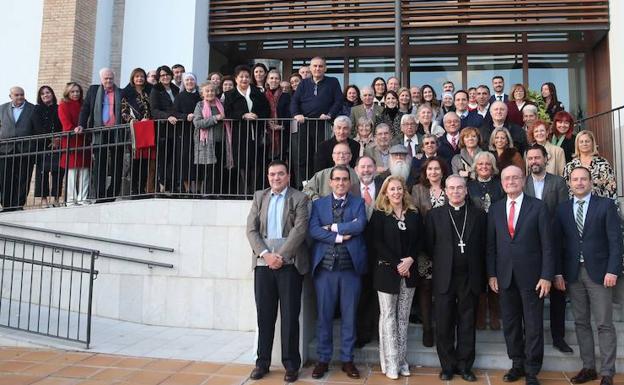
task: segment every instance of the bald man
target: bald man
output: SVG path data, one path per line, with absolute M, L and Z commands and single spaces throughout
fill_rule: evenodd
M 501 182 L 507 198 L 493 203 L 488 212 L 487 269 L 490 287 L 494 292 L 499 293 L 504 333 L 508 354 L 513 366 L 503 377 L 504 382 L 513 382 L 526 375 L 526 385 L 539 385 L 537 376 L 541 368 L 544 354 L 543 311 L 544 299 L 549 293 L 552 281 L 554 277 L 555 263 L 552 247 L 551 223 L 546 205 L 541 200 L 529 196 L 523 193 L 526 176 L 518 166 L 509 166 L 501 172 Z
M 25 204 L 34 163 L 30 157 L 19 155 L 30 151 L 30 141 L 18 141 L 0 145 L 0 155 L 11 155 L 0 159 L 0 198 L 3 212 L 21 209 Z M 34 105 L 26 101 L 24 89 L 16 86 L 9 89 L 10 102 L 0 105 L 0 140 L 14 138 L 25 137 L 33 134 L 33 126 L 32 117 L 34 109 Z
M 115 83 L 115 73 L 109 68 L 102 68 L 99 72 L 100 84 L 91 85 L 88 90 L 80 112 L 79 123 L 82 128 L 97 128 L 92 137 L 92 142 L 94 146 L 94 162 L 92 171 L 94 184 L 94 191 L 90 195 L 96 199 L 96 204 L 112 200 L 120 194 L 124 150 L 124 146 L 109 145 L 119 142 L 124 142 L 126 130 L 117 128 L 106 130 L 105 127 L 111 127 L 122 124 L 121 115 L 121 91 Z M 107 189 L 107 169 L 111 174 L 111 182 Z

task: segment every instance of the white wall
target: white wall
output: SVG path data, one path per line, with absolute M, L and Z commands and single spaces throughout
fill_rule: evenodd
M 609 42 L 610 64 L 611 91 L 612 107 L 614 108 L 624 105 L 624 71 L 621 70 L 624 68 L 624 24 L 624 2 L 619 0 L 609 0 L 610 8 L 610 21 Z
M 9 101 L 9 88 L 18 85 L 25 89 L 26 97 L 31 103 L 36 103 L 36 97 L 39 65 L 43 10 L 43 0 L 21 0 L 19 1 L 2 1 L 0 16 L 0 50 L 3 54 L 3 58 L 0 63 L 0 104 Z
M 177 63 L 184 65 L 187 71 L 196 72 L 200 82 L 206 78 L 208 65 L 208 40 L 207 35 L 208 1 L 202 0 L 178 0 L 174 2 L 163 0 L 135 0 L 126 2 L 125 9 L 121 71 L 121 79 L 127 79 L 134 68 L 141 67 L 146 70 L 155 69 L 159 66 L 165 64 L 171 66 Z
M 93 315 L 145 324 L 230 330 L 254 331 L 256 322 L 250 248 L 245 235 L 246 217 L 252 202 L 248 201 L 150 199 L 138 201 L 131 200 L 91 206 L 32 210 L 2 214 L 2 221 L 13 222 L 29 225 L 175 248 L 174 253 L 156 251 L 152 253 L 146 250 L 67 237 L 55 238 L 53 234 L 36 233 L 24 230 L 2 227 L 3 234 L 100 250 L 107 253 L 174 264 L 173 269 L 155 267 L 151 269 L 144 265 L 101 258 L 97 259 L 95 268 L 100 272 L 94 283 Z
M 97 4 L 96 25 L 92 77 L 92 83 L 96 84 L 100 83 L 99 72 L 101 68 L 110 66 L 111 44 L 111 32 L 113 20 L 113 11 L 114 1 L 98 1 Z M 120 84 L 118 79 L 117 83 L 123 86 L 126 84 Z

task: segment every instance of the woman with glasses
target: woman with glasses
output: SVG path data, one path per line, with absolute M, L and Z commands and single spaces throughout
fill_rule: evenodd
M 383 77 L 376 77 L 373 81 L 371 85 L 374 91 L 374 104 L 377 104 L 383 107 L 385 104 L 385 96 L 387 91 L 387 87 L 386 82 Z
M 169 66 L 164 65 L 157 68 L 158 83 L 152 88 L 150 95 L 150 105 L 153 118 L 159 120 L 165 120 L 167 121 L 158 122 L 156 135 L 158 139 L 157 160 L 158 167 L 157 172 L 157 179 L 161 187 L 161 191 L 172 191 L 173 175 L 173 163 L 172 159 L 175 147 L 174 142 L 174 128 L 178 120 L 176 117 L 173 103 L 179 92 L 179 88 L 172 83 L 173 73 Z

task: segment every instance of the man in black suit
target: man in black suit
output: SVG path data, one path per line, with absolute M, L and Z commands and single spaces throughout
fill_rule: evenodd
M 446 113 L 443 119 L 444 127 L 446 134 L 440 137 L 438 141 L 438 155 L 447 161 L 450 166 L 452 157 L 460 153 L 459 138 L 459 133 L 461 126 L 461 121 L 459 116 L 454 112 L 453 111 Z
M 588 382 L 596 379 L 595 348 L 591 319 L 596 323 L 601 359 L 600 371 L 602 376 L 600 385 L 612 385 L 617 351 L 617 335 L 613 322 L 613 307 L 612 302 L 616 283 L 622 272 L 622 236 L 619 217 L 613 200 L 596 196 L 591 194 L 592 182 L 589 170 L 583 167 L 575 167 L 570 174 L 569 184 L 574 198 L 561 204 L 557 208 L 554 228 L 557 233 L 558 247 L 557 273 L 554 284 L 561 290 L 568 290 L 575 319 L 575 326 L 583 367 L 577 375 L 571 378 L 571 382 L 577 384 Z
M 541 200 L 545 203 L 548 210 L 550 221 L 554 218 L 555 209 L 561 203 L 569 199 L 567 186 L 564 179 L 560 176 L 548 173 L 545 170 L 547 159 L 547 152 L 545 148 L 538 144 L 534 144 L 528 147 L 526 155 L 527 166 L 530 173 L 527 177 L 524 189 L 524 193 L 531 197 L 535 197 Z M 554 347 L 564 353 L 573 353 L 572 349 L 565 341 L 565 293 L 552 286 L 549 297 L 550 303 L 550 318 L 551 334 Z
M 2 211 L 6 212 L 16 210 L 21 210 L 26 201 L 30 184 L 34 162 L 30 156 L 23 156 L 19 154 L 30 152 L 30 144 L 28 140 L 17 140 L 13 142 L 8 140 L 33 135 L 33 119 L 34 105 L 26 101 L 24 89 L 20 87 L 11 87 L 9 95 L 11 101 L 0 105 L 0 139 L 8 141 L 0 145 L 0 154 L 6 158 L 0 158 L 0 188 Z
M 496 101 L 500 101 L 506 103 L 509 101 L 508 95 L 504 93 L 504 79 L 501 75 L 497 75 L 492 78 L 492 88 L 494 92 L 490 99 L 490 104 Z
M 526 385 L 539 385 L 537 375 L 541 369 L 544 349 L 543 332 L 543 299 L 549 293 L 555 267 L 552 252 L 552 241 L 550 233 L 551 223 L 544 203 L 538 199 L 522 194 L 526 176 L 518 166 L 509 166 L 502 171 L 501 178 L 503 189 L 507 194 L 506 198 L 492 204 L 488 214 L 487 268 L 490 288 L 495 292 L 500 293 L 500 300 L 504 333 L 509 357 L 513 362 L 513 366 L 503 377 L 504 382 L 513 382 L 526 375 Z
M 126 129 L 112 128 L 108 130 L 100 130 L 93 133 L 92 140 L 94 147 L 94 162 L 92 171 L 94 184 L 93 198 L 99 203 L 114 200 L 119 194 L 121 190 L 124 150 L 124 146 L 118 146 L 113 144 L 125 141 Z M 80 128 L 113 127 L 122 123 L 121 116 L 121 91 L 115 83 L 115 76 L 112 70 L 108 68 L 102 68 L 99 72 L 100 84 L 90 85 L 80 111 L 79 120 Z M 107 189 L 107 169 L 111 174 L 111 182 Z
M 355 168 L 355 163 L 360 152 L 360 143 L 348 137 L 351 132 L 353 123 L 349 117 L 345 116 L 337 116 L 333 123 L 333 136 L 329 139 L 320 143 L 314 157 L 314 173 L 315 173 L 324 169 L 333 167 L 334 163 L 332 158 L 332 154 L 334 147 L 337 143 L 347 143 L 351 151 L 352 157 L 349 165 L 351 168 Z
M 467 205 L 465 200 L 467 193 L 465 178 L 452 174 L 446 179 L 445 190 L 449 204 L 430 210 L 426 218 L 426 228 L 427 250 L 433 261 L 433 290 L 435 299 L 436 337 L 436 347 L 442 370 L 439 376 L 442 381 L 450 381 L 455 373 L 460 374 L 464 380 L 472 382 L 477 380 L 471 369 L 475 358 L 475 318 L 479 295 L 483 291 L 486 280 L 484 257 L 486 242 L 486 229 L 487 219 L 484 211 L 476 207 Z
M 482 137 L 482 146 L 486 151 L 489 144 L 491 133 L 497 128 L 507 128 L 512 138 L 514 146 L 523 155 L 528 145 L 526 133 L 523 128 L 516 124 L 508 121 L 507 118 L 508 107 L 504 102 L 496 101 L 490 105 L 489 114 L 489 119 L 486 118 L 479 129 Z
M 375 259 L 369 258 L 369 270 L 362 276 L 361 291 L 357 312 L 356 329 L 357 338 L 355 343 L 355 347 L 360 348 L 366 345 L 379 332 L 377 326 L 379 315 L 379 310 L 377 294 L 373 287 L 373 267 L 371 264 Z M 353 194 L 364 199 L 367 218 L 369 221 L 373 212 L 376 198 L 381 189 L 383 181 L 376 178 L 376 164 L 374 159 L 369 156 L 365 155 L 357 159 L 355 170 L 359 180 L 359 187 Z M 366 234 L 367 248 L 371 247 L 369 241 L 373 239 Z
M 456 114 L 460 117 L 461 124 L 460 125 L 461 129 L 468 127 L 473 127 L 477 128 L 481 126 L 483 122 L 483 117 L 478 114 L 476 110 L 469 111 L 468 107 L 468 103 L 469 94 L 464 90 L 458 90 L 454 95 L 454 102 L 455 110 Z

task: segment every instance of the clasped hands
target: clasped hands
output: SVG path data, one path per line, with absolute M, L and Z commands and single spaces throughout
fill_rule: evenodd
M 412 257 L 408 256 L 409 257 L 402 258 L 400 263 L 397 266 L 397 270 L 400 276 L 407 278 L 411 277 L 410 276 L 410 269 L 413 263 L 414 263 L 414 259 Z
M 267 265 L 270 269 L 275 269 L 275 270 L 279 269 L 283 266 L 284 260 L 283 262 L 283 257 L 279 254 L 275 253 L 267 252 L 262 257 L 265 261 Z

